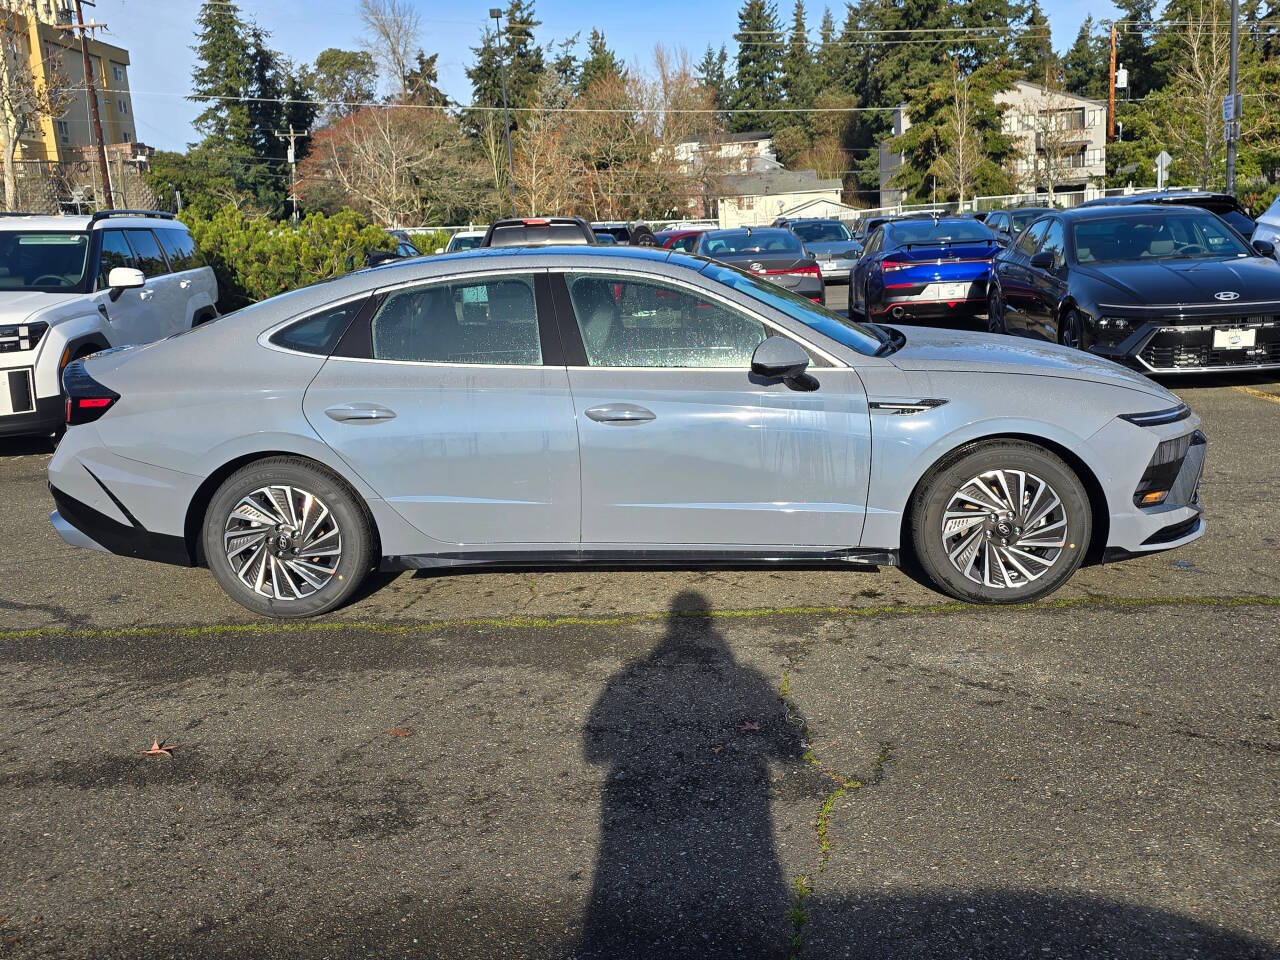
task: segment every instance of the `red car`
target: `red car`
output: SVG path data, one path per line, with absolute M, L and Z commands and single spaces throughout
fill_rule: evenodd
M 658 246 L 669 249 L 675 249 L 684 252 L 691 252 L 695 246 L 698 236 L 706 230 L 699 228 L 697 229 L 680 229 L 661 231 L 655 234 Z

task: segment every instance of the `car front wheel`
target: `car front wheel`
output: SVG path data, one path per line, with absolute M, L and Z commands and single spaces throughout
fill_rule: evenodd
M 1063 315 L 1059 324 L 1059 341 L 1062 345 L 1078 349 L 1083 349 L 1083 327 L 1081 315 L 1074 309 L 1068 309 Z
M 1092 531 L 1092 518 L 1088 494 L 1076 473 L 1056 455 L 1027 441 L 1002 440 L 973 444 L 942 464 L 922 483 L 912 502 L 912 534 L 916 557 L 925 573 L 940 590 L 959 600 L 987 603 L 1029 602 L 1052 593 L 1071 577 L 1084 558 Z
M 322 468 L 296 457 L 275 457 L 250 463 L 227 478 L 212 498 L 205 516 L 202 542 L 208 567 L 230 597 L 255 613 L 278 618 L 300 618 L 328 612 L 349 600 L 371 567 L 373 535 L 366 509 L 346 484 Z

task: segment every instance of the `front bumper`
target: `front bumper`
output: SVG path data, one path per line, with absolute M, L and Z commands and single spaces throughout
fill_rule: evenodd
M 1169 374 L 1237 371 L 1241 372 L 1280 369 L 1280 316 L 1208 318 L 1172 323 L 1157 320 L 1142 322 L 1118 343 L 1093 343 L 1090 348 L 1092 352 L 1148 373 Z
M 8 437 L 53 434 L 64 424 L 65 410 L 63 398 L 58 395 L 42 398 L 35 398 L 19 412 L 0 412 L 0 437 Z M 6 385 L 0 378 L 0 390 L 5 389 Z M 5 373 L 1 370 L 0 377 Z

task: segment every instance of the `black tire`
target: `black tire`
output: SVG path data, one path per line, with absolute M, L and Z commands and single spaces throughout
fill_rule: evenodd
M 1063 345 L 1077 349 L 1084 349 L 1082 317 L 1073 307 L 1062 313 L 1058 326 L 1058 342 Z
M 988 303 L 987 322 L 988 332 L 994 334 L 1006 334 L 1007 332 L 1004 321 L 1004 307 L 1000 288 L 996 284 L 991 284 L 988 293 Z
M 250 611 L 274 618 L 300 618 L 314 616 L 333 610 L 351 598 L 372 567 L 374 536 L 371 520 L 357 494 L 342 480 L 316 463 L 296 457 L 274 457 L 252 462 L 225 479 L 207 508 L 202 529 L 202 546 L 208 567 L 227 594 Z M 270 554 L 261 560 L 265 573 L 262 593 L 241 579 L 238 570 L 240 559 L 255 554 L 239 553 L 234 567 L 222 544 L 232 513 L 243 498 L 265 488 L 293 488 L 296 497 L 308 493 L 328 510 L 336 535 L 326 525 L 316 532 L 330 537 L 325 543 L 340 550 L 336 558 L 300 555 L 289 535 L 290 527 L 275 526 L 268 534 Z M 311 584 L 299 574 L 297 564 L 326 567 L 325 574 L 303 567 L 323 584 Z M 244 531 L 250 537 L 268 524 L 255 524 Z M 291 579 L 297 584 L 293 592 L 307 595 L 289 596 Z M 286 560 L 295 566 L 281 571 Z
M 1060 457 L 1032 443 L 1018 440 L 994 440 L 967 445 L 937 466 L 920 485 L 911 503 L 911 535 L 916 557 L 924 573 L 939 590 L 956 599 L 979 603 L 1017 603 L 1033 601 L 1052 593 L 1074 574 L 1086 555 L 1092 533 L 1091 504 L 1083 482 Z M 954 532 L 949 545 L 943 530 L 948 508 L 972 478 L 995 478 L 993 471 L 1021 472 L 1032 477 L 1023 484 L 1023 501 L 1031 499 L 1035 479 L 1043 482 L 1061 503 L 1065 517 L 1055 512 L 1036 524 L 1044 528 L 1062 518 L 1061 528 L 1037 537 L 1035 529 L 1020 526 L 1050 500 L 1039 501 L 1020 519 L 1013 515 L 975 510 L 973 517 L 983 516 L 979 527 L 966 517 L 956 521 L 965 532 Z M 994 572 L 991 579 L 999 583 L 1006 569 L 1012 582 L 994 586 L 973 580 L 950 559 L 948 545 L 954 552 L 975 529 L 979 540 L 974 552 L 984 554 L 976 560 L 981 567 L 989 563 Z M 1061 548 L 1025 547 L 1013 559 L 1036 575 L 1032 580 L 1023 577 L 1000 559 L 1001 549 L 1008 556 L 1008 540 L 1014 540 L 1014 551 L 1026 540 L 1062 538 Z M 1039 565 L 1027 559 L 1026 552 L 1044 557 Z M 983 570 L 975 571 L 981 580 L 987 580 Z M 960 563 L 969 555 L 962 552 Z

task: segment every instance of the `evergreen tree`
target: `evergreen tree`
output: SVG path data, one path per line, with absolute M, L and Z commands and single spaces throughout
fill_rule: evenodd
M 405 75 L 406 102 L 418 105 L 442 107 L 448 105 L 449 99 L 439 87 L 437 62 L 439 54 L 425 55 L 424 51 L 418 50 L 414 64 Z
M 304 74 L 306 84 L 314 90 L 317 99 L 328 102 L 321 107 L 322 123 L 329 124 L 358 108 L 352 105 L 372 102 L 376 95 L 377 67 L 372 55 L 366 51 L 352 51 L 331 47 L 317 55 L 313 67 Z
M 546 67 L 542 48 L 536 43 L 533 31 L 542 23 L 536 19 L 533 0 L 510 0 L 505 14 L 504 47 L 503 51 L 506 63 L 508 94 L 512 106 L 527 106 L 534 96 Z
M 607 45 L 604 34 L 593 27 L 587 43 L 587 55 L 582 64 L 581 71 L 578 81 L 579 92 L 584 92 L 596 81 L 601 78 L 626 79 L 627 73 L 623 63 Z
M 809 47 L 805 12 L 803 0 L 796 0 L 793 15 L 793 22 L 782 63 L 781 88 L 789 107 L 810 108 L 816 93 L 815 63 Z M 789 119 L 794 122 L 801 119 L 793 115 Z
M 194 48 L 196 64 L 192 78 L 192 94 L 189 99 L 205 105 L 192 124 L 202 136 L 202 146 L 225 149 L 251 155 L 252 147 L 248 105 L 242 99 L 249 84 L 250 60 L 249 30 L 234 3 L 205 0 L 197 17 L 197 43 Z
M 819 46 L 815 59 L 815 86 L 818 91 L 829 91 L 844 85 L 841 67 L 842 51 L 836 41 L 835 23 L 829 7 L 824 9 L 819 32 Z
M 1087 16 L 1081 26 L 1075 41 L 1064 57 L 1063 66 L 1065 89 L 1072 94 L 1097 99 L 1105 99 L 1108 94 L 1109 72 L 1109 43 L 1107 38 L 1096 31 L 1096 26 L 1092 16 Z
M 709 44 L 702 59 L 695 68 L 698 79 L 711 93 L 717 116 L 721 124 L 728 124 L 728 111 L 733 94 L 733 80 L 728 73 L 728 60 L 726 47 L 722 44 L 717 52 Z
M 731 129 L 738 131 L 772 128 L 779 115 L 756 112 L 782 106 L 781 84 L 783 43 L 777 20 L 775 4 L 770 0 L 745 0 L 739 15 L 739 25 L 734 37 L 739 46 L 731 107 L 733 111 L 730 122 Z
M 1028 0 L 1021 31 L 1014 43 L 1013 62 L 1024 78 L 1032 82 L 1048 86 L 1055 82 L 1057 69 L 1056 57 L 1053 50 L 1048 21 L 1038 0 Z
M 555 45 L 559 52 L 551 62 L 550 69 L 560 94 L 566 96 L 577 88 L 580 82 L 583 65 L 577 58 L 576 51 L 580 34 L 577 33 Z M 542 87 L 543 96 L 545 101 L 548 88 L 545 82 Z M 549 45 L 547 53 L 551 53 L 553 48 Z

